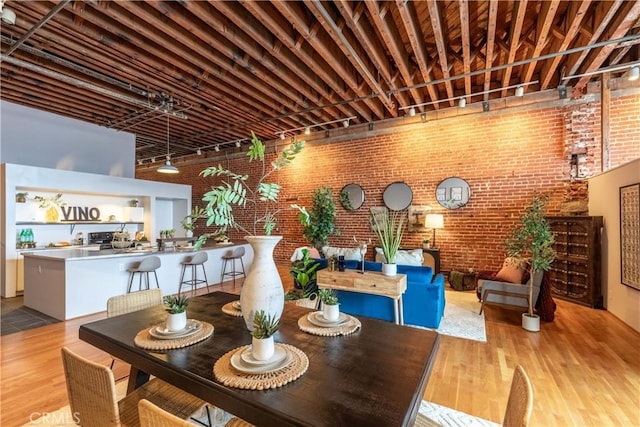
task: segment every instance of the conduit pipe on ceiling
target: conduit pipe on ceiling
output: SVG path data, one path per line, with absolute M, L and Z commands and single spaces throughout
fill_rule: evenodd
M 0 61 L 4 61 L 62 81 L 71 84 L 75 86 L 94 91 L 101 94 L 117 99 L 145 108 L 183 119 L 187 119 L 186 115 L 180 112 L 174 112 L 167 109 L 152 105 L 147 102 L 114 92 L 96 85 L 76 79 L 55 71 L 18 59 L 1 54 Z

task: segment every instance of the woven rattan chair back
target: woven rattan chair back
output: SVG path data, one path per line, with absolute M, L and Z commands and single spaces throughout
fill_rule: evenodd
M 153 403 L 145 399 L 143 399 L 138 402 L 139 418 L 141 427 L 193 427 L 193 424 L 174 415 L 153 404 Z
M 518 365 L 515 369 L 503 422 L 503 427 L 523 427 L 528 426 L 533 406 L 533 391 L 532 386 L 528 377 L 522 366 Z
M 107 317 L 117 316 L 159 305 L 162 305 L 162 291 L 157 288 L 154 289 L 144 290 L 123 295 L 112 297 L 107 300 Z
M 255 427 L 251 424 L 239 418 L 235 417 L 231 419 L 225 424 L 225 427 Z
M 111 370 L 104 366 L 85 359 L 73 353 L 67 348 L 63 346 L 62 351 L 63 366 L 66 378 L 67 389 L 71 412 L 74 416 L 74 420 L 80 425 L 88 427 L 107 427 L 120 426 L 120 417 L 117 402 L 114 378 Z

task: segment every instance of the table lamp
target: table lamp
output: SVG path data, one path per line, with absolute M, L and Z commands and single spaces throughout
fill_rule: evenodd
M 425 221 L 425 227 L 433 229 L 433 241 L 432 248 L 436 249 L 436 229 L 440 229 L 444 228 L 443 215 L 441 214 L 427 214 Z

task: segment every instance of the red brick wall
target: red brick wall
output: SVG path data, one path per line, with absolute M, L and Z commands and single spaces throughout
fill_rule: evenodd
M 309 206 L 313 189 L 326 185 L 333 187 L 337 206 L 337 225 L 343 234 L 329 238 L 331 246 L 353 246 L 352 238 L 377 240 L 368 225 L 369 207 L 383 206 L 382 195 L 387 184 L 402 180 L 412 188 L 414 205 L 431 205 L 434 213 L 444 213 L 444 229 L 437 231 L 437 245 L 441 249 L 442 270 L 460 269 L 497 270 L 505 256 L 503 243 L 536 190 L 550 195 L 548 214 L 558 214 L 563 201 L 586 197 L 586 181 L 570 181 L 569 176 L 571 151 L 578 147 L 586 147 L 588 155 L 582 159 L 581 168 L 588 176 L 600 171 L 600 142 L 599 103 L 587 103 L 568 106 L 533 109 L 517 112 L 492 112 L 429 122 L 390 134 L 356 139 L 347 142 L 308 144 L 291 166 L 274 175 L 274 181 L 284 185 L 278 204 L 284 208 L 293 203 Z M 640 95 L 613 99 L 611 111 L 611 167 L 640 157 Z M 472 195 L 468 205 L 458 210 L 445 210 L 435 201 L 435 188 L 441 180 L 453 176 L 463 178 L 469 183 Z M 287 261 L 295 247 L 305 244 L 295 210 L 284 209 L 279 216 L 279 227 L 276 233 L 285 236 L 276 249 L 276 260 Z M 181 173 L 170 181 L 193 185 L 194 204 L 212 183 L 197 176 L 206 165 L 180 166 Z M 365 190 L 365 204 L 354 213 L 340 207 L 338 195 L 341 188 L 348 183 L 359 183 Z M 431 231 L 424 233 L 405 233 L 402 246 L 420 248 L 422 238 L 431 236 Z M 236 172 L 246 172 L 246 157 L 221 162 Z M 137 178 L 166 180 L 153 171 L 138 171 Z M 230 233 L 232 239 L 242 238 L 242 234 Z M 253 176 L 259 175 L 254 166 L 249 173 Z M 368 257 L 372 258 L 373 249 L 369 249 Z

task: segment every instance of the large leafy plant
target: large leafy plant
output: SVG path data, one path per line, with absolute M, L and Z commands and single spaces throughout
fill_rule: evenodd
M 294 141 L 287 149 L 283 150 L 278 158 L 272 162 L 269 169 L 265 160 L 265 145 L 252 131 L 252 139 L 247 154 L 249 162 L 258 161 L 262 163 L 261 174 L 255 187 L 249 187 L 249 175 L 235 173 L 219 165 L 206 168 L 199 174 L 204 177 L 218 177 L 223 181 L 204 194 L 203 199 L 207 204 L 205 208 L 207 220 L 207 226 L 215 226 L 219 229 L 213 233 L 207 233 L 200 236 L 196 244 L 197 248 L 201 247 L 208 238 L 214 235 L 225 234 L 229 227 L 234 228 L 252 236 L 256 235 L 260 223 L 266 235 L 271 235 L 276 225 L 276 215 L 282 210 L 275 205 L 282 186 L 268 180 L 274 172 L 279 171 L 291 163 L 304 147 L 305 141 Z M 237 221 L 233 211 L 234 207 L 252 210 L 252 224 L 241 224 Z M 308 214 L 305 208 L 297 205 L 290 206 L 300 210 L 303 223 L 308 222 Z
M 304 298 L 308 298 L 313 299 L 317 294 L 317 271 L 321 264 L 311 258 L 307 249 L 302 249 L 303 258 L 293 262 L 290 272 L 294 280 L 294 289 L 285 294 L 285 300 L 296 300 Z
M 511 235 L 506 241 L 507 251 L 509 256 L 519 258 L 528 258 L 530 273 L 530 279 L 528 283 L 529 291 L 529 300 L 528 315 L 533 316 L 533 284 L 534 276 L 536 272 L 549 270 L 556 254 L 553 248 L 554 236 L 549 225 L 544 216 L 547 200 L 545 196 L 536 193 L 533 197 L 530 205 L 525 209 L 525 213 L 520 218 L 520 224 L 513 231 Z
M 391 211 L 387 210 L 381 215 L 370 215 L 370 222 L 378 238 L 387 264 L 394 264 L 396 255 L 400 246 L 406 225 L 407 215 L 405 211 Z
M 335 226 L 336 210 L 332 190 L 328 185 L 315 190 L 312 199 L 312 206 L 309 211 L 309 219 L 308 224 L 304 226 L 303 236 L 318 250 L 327 244 L 329 235 L 339 233 Z

